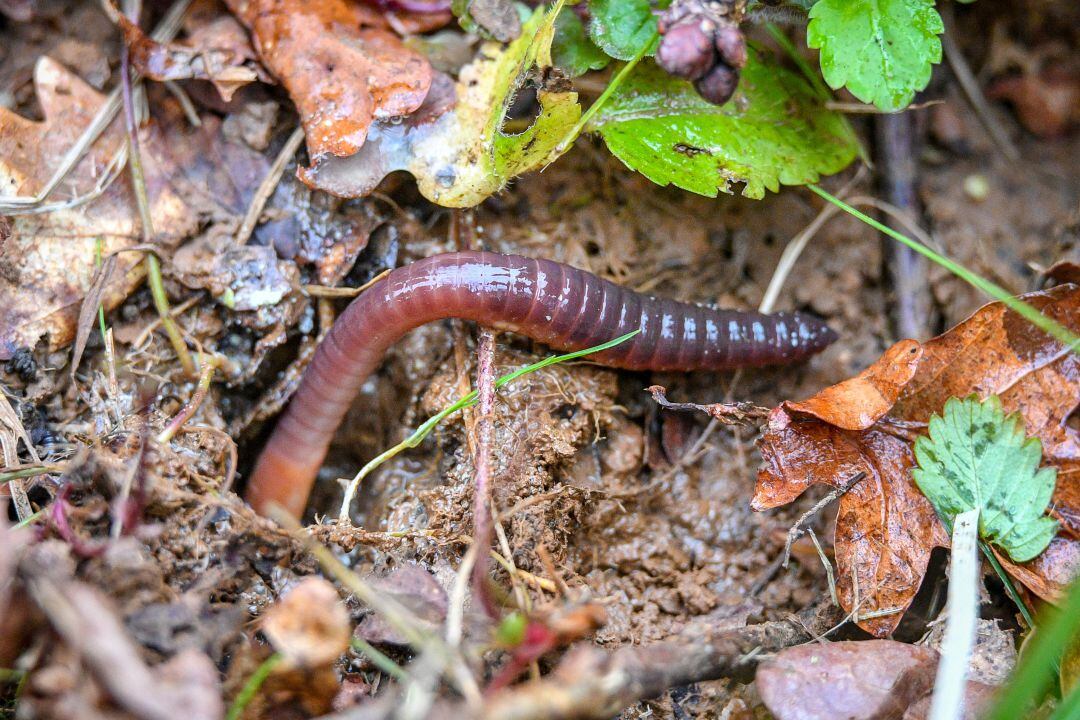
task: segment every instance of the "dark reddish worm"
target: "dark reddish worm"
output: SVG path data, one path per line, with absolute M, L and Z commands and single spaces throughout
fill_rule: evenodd
M 616 347 L 589 356 L 590 360 L 612 367 L 642 370 L 721 370 L 797 362 L 821 350 L 837 337 L 822 321 L 796 313 L 765 314 L 710 308 L 643 296 L 584 271 L 552 261 L 483 252 L 459 252 L 434 256 L 398 269 L 363 293 L 344 311 L 317 350 L 297 392 L 257 462 L 247 489 L 247 500 L 261 513 L 274 502 L 299 517 L 334 433 L 363 382 L 378 367 L 386 350 L 407 332 L 425 323 L 448 318 L 469 319 L 494 328 L 520 333 L 559 350 L 577 350 L 595 346 L 637 329 L 642 332 Z

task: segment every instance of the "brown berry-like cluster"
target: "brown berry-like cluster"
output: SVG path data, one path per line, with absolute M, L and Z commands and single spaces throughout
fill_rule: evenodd
M 705 100 L 718 105 L 727 102 L 735 92 L 739 81 L 739 71 L 747 62 L 747 46 L 739 27 L 745 2 L 726 0 L 677 0 L 659 17 L 659 28 L 662 38 L 655 57 L 659 66 L 671 74 L 694 82 L 696 90 Z

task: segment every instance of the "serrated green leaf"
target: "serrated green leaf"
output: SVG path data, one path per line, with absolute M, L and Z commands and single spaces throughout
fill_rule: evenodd
M 762 61 L 756 53 L 751 54 L 735 97 L 723 106 L 712 105 L 699 96 L 690 83 L 672 77 L 648 61 L 635 68 L 591 122 L 590 129 L 599 131 L 610 149 L 622 162 L 661 185 L 672 185 L 710 197 L 731 190 L 731 183 L 744 182 L 743 196 L 761 199 L 766 189 L 776 192 L 781 184 L 792 185 L 814 182 L 822 175 L 839 172 L 856 156 L 858 145 L 843 116 L 825 109 L 805 81 L 799 75 Z
M 939 36 L 944 30 L 943 23 L 931 0 L 820 0 L 811 8 L 807 36 L 808 47 L 819 49 L 822 73 L 827 83 L 834 89 L 845 87 L 859 99 L 888 112 L 907 107 L 916 92 L 925 88 L 931 77 L 932 65 L 942 61 L 942 48 Z
M 555 34 L 551 49 L 554 65 L 571 78 L 579 76 L 591 70 L 601 70 L 610 62 L 610 58 L 587 36 L 584 25 L 572 8 L 564 8 L 559 14 L 555 23 Z
M 991 396 L 981 403 L 975 395 L 963 400 L 952 398 L 946 402 L 942 415 L 934 415 L 929 422 L 929 436 L 920 437 L 914 444 L 918 467 L 912 471 L 913 479 L 948 525 L 957 514 L 976 507 L 980 509 L 980 536 L 1005 550 L 1015 562 L 1026 562 L 1043 551 L 1057 532 L 1058 523 L 1044 514 L 1053 494 L 1057 471 L 1052 467 L 1039 468 L 1042 458 L 1042 446 L 1038 438 L 1026 438 L 1019 414 L 1006 416 L 997 397 Z
M 664 0 L 654 3 L 649 0 L 589 0 L 589 10 L 591 19 L 588 28 L 590 38 L 605 52 L 612 57 L 625 61 L 635 57 L 645 44 L 656 41 L 657 34 L 657 20 L 653 10 L 664 8 L 670 4 L 670 0 Z M 649 54 L 653 53 L 655 49 L 650 49 Z

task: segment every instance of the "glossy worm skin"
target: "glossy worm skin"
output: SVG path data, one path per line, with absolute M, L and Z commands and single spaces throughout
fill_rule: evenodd
M 822 321 L 796 313 L 765 314 L 711 308 L 644 296 L 579 269 L 552 261 L 483 252 L 458 252 L 434 256 L 397 269 L 363 293 L 342 314 L 316 352 L 295 395 L 258 460 L 247 488 L 247 500 L 261 513 L 273 502 L 299 517 L 333 435 L 362 383 L 377 369 L 386 350 L 409 330 L 438 319 L 463 318 L 499 329 L 520 333 L 559 350 L 573 351 L 598 345 L 639 328 L 641 333 L 612 349 L 588 356 L 590 360 L 611 367 L 644 370 L 720 370 L 796 362 L 821 350 L 837 337 Z

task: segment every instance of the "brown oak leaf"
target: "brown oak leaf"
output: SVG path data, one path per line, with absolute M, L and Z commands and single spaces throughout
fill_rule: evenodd
M 0 307 L 7 309 L 0 317 L 0 359 L 7 359 L 18 347 L 31 346 L 45 336 L 53 350 L 65 346 L 74 339 L 80 307 L 93 282 L 98 249 L 104 257 L 117 252 L 115 266 L 99 297 L 106 310 L 118 305 L 142 280 L 142 252 L 121 252 L 141 243 L 141 232 L 128 172 L 122 171 L 101 195 L 86 203 L 45 213 L 16 215 L 0 227 Z M 190 131 L 174 101 L 154 102 L 155 119 L 140 129 L 140 145 L 156 246 L 169 250 L 201 229 L 209 221 L 232 221 L 243 213 L 269 163 L 254 151 L 224 141 L 220 121 L 208 117 L 199 131 Z M 44 187 L 62 159 L 107 99 L 57 62 L 44 56 L 35 67 L 35 84 L 45 120 L 36 123 L 0 107 L 0 196 L 33 196 Z M 90 191 L 126 138 L 122 121 L 117 118 L 93 145 L 48 200 L 52 202 Z
M 867 630 L 881 637 L 892 631 L 917 592 L 933 547 L 948 545 L 948 539 L 931 506 L 911 480 L 914 439 L 950 397 L 998 395 L 1006 412 L 1020 412 L 1028 433 L 1042 440 L 1045 460 L 1059 469 L 1052 513 L 1062 522 L 1062 531 L 1044 554 L 1021 566 L 1004 562 L 1010 573 L 1042 598 L 1056 599 L 1070 578 L 1080 574 L 1080 543 L 1077 538 L 1077 519 L 1080 515 L 1080 469 L 1077 432 L 1065 422 L 1080 402 L 1080 357 L 1000 303 L 990 303 L 946 333 L 921 345 L 910 339 L 896 344 L 865 372 L 801 402 L 787 402 L 773 410 L 760 446 L 764 461 L 752 506 L 758 511 L 790 503 L 815 482 L 842 488 L 861 471 L 867 475 L 840 499 L 834 546 L 839 574 L 837 588 L 841 604 Z M 1075 332 L 1080 331 L 1080 288 L 1068 285 L 1024 296 L 1025 301 Z
M 0 359 L 7 358 L 17 347 L 32 346 L 45 335 L 54 350 L 72 341 L 80 302 L 91 285 L 98 241 L 105 255 L 138 243 L 139 229 L 128 177 L 124 172 L 102 195 L 86 205 L 40 214 L 18 215 L 11 219 L 10 228 L 0 239 L 0 307 L 7 308 L 0 320 Z M 35 123 L 0 107 L 0 195 L 33 196 L 45 185 L 62 158 L 105 102 L 105 97 L 56 62 L 44 56 L 35 67 L 35 84 L 45 120 Z M 167 246 L 196 230 L 198 220 L 166 179 L 168 168 L 160 162 L 159 137 L 150 129 L 142 136 L 151 213 L 162 244 Z M 125 139 L 122 124 L 118 120 L 97 140 L 53 196 L 61 198 L 64 186 L 86 193 Z M 122 253 L 101 300 L 107 309 L 117 305 L 141 280 L 140 253 Z

